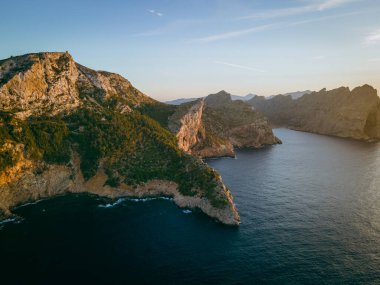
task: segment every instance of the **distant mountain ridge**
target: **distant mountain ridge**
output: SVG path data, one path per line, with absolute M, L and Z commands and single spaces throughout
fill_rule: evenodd
M 291 96 L 278 95 L 268 99 L 258 96 L 248 101 L 255 109 L 265 114 L 274 125 L 287 127 L 298 130 L 322 134 L 367 141 L 380 140 L 380 99 L 377 94 L 377 90 L 367 84 L 353 89 L 352 91 L 346 87 L 342 87 L 328 91 L 324 88 L 318 92 L 313 92 L 293 100 Z
M 265 145 L 269 145 L 281 143 L 279 139 L 275 137 L 268 121 L 263 115 L 255 111 L 246 103 L 240 100 L 232 100 L 231 95 L 223 90 L 219 92 L 193 102 L 186 103 L 179 106 L 174 114 L 169 119 L 169 129 L 176 134 L 180 148 L 189 153 L 202 157 L 235 156 L 234 147 L 246 147 L 259 148 Z
M 185 103 L 192 102 L 205 97 L 196 98 L 194 97 L 192 98 L 181 98 L 168 101 L 165 101 L 166 104 L 175 105 L 179 105 Z M 236 95 L 231 95 L 231 99 L 234 100 L 238 100 L 247 101 L 251 99 L 256 96 L 258 95 L 250 93 L 244 96 Z
M 291 92 L 283 94 L 278 94 L 284 96 L 289 96 L 294 100 L 295 100 L 303 96 L 303 95 L 312 93 L 314 91 L 306 90 L 305 91 L 301 91 Z M 270 99 L 276 96 L 279 96 L 277 95 L 272 95 L 265 98 Z

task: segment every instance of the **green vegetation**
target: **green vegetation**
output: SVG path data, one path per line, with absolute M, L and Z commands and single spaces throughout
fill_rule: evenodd
M 118 186 L 121 182 L 131 185 L 136 185 L 154 179 L 161 179 L 174 181 L 179 184 L 179 191 L 185 195 L 196 195 L 191 189 L 200 189 L 204 194 L 215 206 L 225 205 L 227 201 L 215 196 L 216 179 L 218 174 L 213 170 L 204 165 L 194 158 L 184 153 L 178 149 L 176 139 L 170 132 L 163 128 L 155 121 L 148 117 L 137 112 L 132 112 L 128 114 L 120 114 L 104 110 L 96 111 L 89 109 L 82 109 L 66 119 L 71 128 L 70 140 L 76 144 L 76 148 L 81 157 L 81 169 L 85 178 L 88 179 L 95 175 L 101 161 L 104 169 L 109 178 L 107 184 L 114 187 Z
M 168 126 L 168 120 L 171 115 L 173 115 L 176 110 L 177 106 L 165 104 L 163 103 L 157 102 L 155 103 L 143 104 L 138 107 L 137 110 L 141 112 L 143 114 L 151 118 L 160 123 L 162 127 L 167 128 Z
M 123 115 L 98 106 L 94 108 L 83 108 L 66 117 L 46 117 L 30 118 L 26 121 L 17 120 L 11 113 L 0 113 L 0 147 L 7 141 L 25 146 L 25 152 L 27 157 L 34 160 L 42 160 L 48 163 L 67 164 L 70 160 L 72 150 L 78 152 L 81 158 L 81 169 L 85 179 L 89 179 L 95 175 L 101 164 L 109 178 L 106 183 L 111 186 L 116 187 L 122 182 L 132 186 L 154 179 L 160 179 L 178 182 L 180 192 L 185 195 L 193 196 L 198 193 L 208 198 L 214 206 L 221 207 L 227 204 L 226 198 L 218 196 L 215 192 L 217 173 L 195 158 L 184 153 L 178 149 L 176 137 L 151 118 L 136 111 Z M 0 151 L 0 171 L 13 164 L 18 160 L 10 151 Z
M 21 144 L 25 146 L 25 150 L 29 157 L 36 160 L 41 159 L 49 163 L 58 163 L 60 164 L 69 162 L 71 153 L 68 137 L 68 129 L 65 123 L 60 118 L 42 117 L 35 118 L 31 117 L 28 121 L 23 121 L 13 118 L 12 113 L 6 112 L 0 112 L 0 146 L 2 146 L 8 141 L 14 144 Z M 12 154 L 14 150 L 10 149 L 1 152 L 0 165 L 0 170 L 3 170 L 7 167 L 13 165 L 18 159 Z

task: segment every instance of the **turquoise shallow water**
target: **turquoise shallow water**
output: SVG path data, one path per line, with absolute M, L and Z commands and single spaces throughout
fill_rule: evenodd
M 236 159 L 224 158 L 207 161 L 210 165 L 218 170 L 233 194 L 243 222 L 239 228 L 231 228 L 219 224 L 199 213 L 184 211 L 177 208 L 169 199 L 128 200 L 110 201 L 86 195 L 71 195 L 40 202 L 15 210 L 22 220 L 0 225 L 0 284 L 380 284 L 380 145 L 357 142 L 281 129 L 277 129 L 275 134 L 283 140 L 283 144 L 258 150 L 238 150 Z

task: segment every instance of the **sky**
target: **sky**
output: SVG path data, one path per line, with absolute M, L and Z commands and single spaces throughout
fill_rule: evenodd
M 153 98 L 164 101 L 176 98 L 199 97 L 224 90 L 237 95 L 252 93 L 265 96 L 303 90 L 333 89 L 342 86 L 353 88 L 368 83 L 380 91 L 380 0 L 133 0 L 67 0 L 63 1 L 47 0 L 0 0 L 1 13 L 0 20 L 0 59 L 32 52 L 49 51 L 69 51 L 76 61 L 90 68 L 118 73 L 130 80 L 135 87 Z

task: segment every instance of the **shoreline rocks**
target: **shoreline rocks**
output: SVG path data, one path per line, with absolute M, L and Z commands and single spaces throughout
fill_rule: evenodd
M 228 200 L 227 205 L 221 208 L 213 207 L 209 201 L 205 198 L 197 196 L 184 196 L 178 190 L 178 185 L 174 182 L 162 180 L 152 180 L 134 187 L 123 184 L 116 188 L 105 185 L 107 177 L 101 168 L 96 175 L 87 181 L 85 181 L 79 169 L 79 156 L 73 158 L 72 166 L 50 165 L 36 165 L 29 161 L 22 161 L 0 176 L 0 220 L 4 220 L 12 215 L 11 209 L 27 203 L 70 193 L 87 193 L 109 198 L 114 199 L 126 197 L 133 198 L 142 198 L 162 196 L 172 197 L 175 204 L 181 208 L 197 208 L 207 215 L 226 225 L 236 226 L 240 224 L 240 218 L 236 208 L 233 202 L 232 195 L 219 178 L 217 185 L 218 191 L 222 191 L 226 196 Z M 41 172 L 37 170 L 42 167 L 46 169 Z

